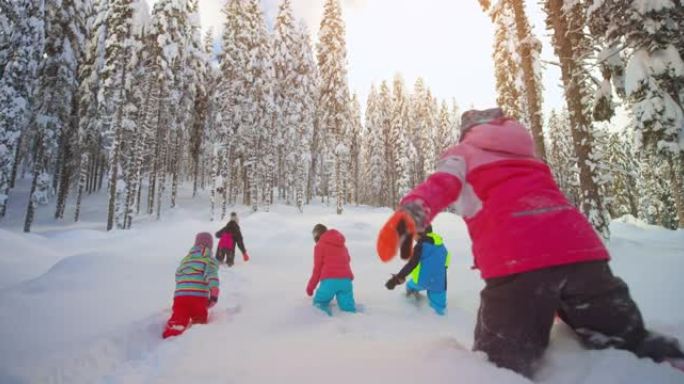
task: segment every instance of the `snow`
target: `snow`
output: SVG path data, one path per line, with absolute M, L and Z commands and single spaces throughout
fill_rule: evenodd
M 472 262 L 466 228 L 460 219 L 450 214 L 441 214 L 434 225 L 454 255 L 449 274 L 449 313 L 439 318 L 426 305 L 409 302 L 399 290 L 387 291 L 382 284 L 402 266 L 398 260 L 388 265 L 379 262 L 374 251 L 375 235 L 391 210 L 365 207 L 347 207 L 343 216 L 334 215 L 335 207 L 307 206 L 303 215 L 296 208 L 276 204 L 269 213 L 249 213 L 249 207 L 231 207 L 238 212 L 251 262 L 220 271 L 222 295 L 206 326 L 195 326 L 181 337 L 165 341 L 159 339 L 163 324 L 169 314 L 175 269 L 198 231 L 215 231 L 223 222 L 207 222 L 208 198 L 205 194 L 192 201 L 190 187 L 182 188 L 176 209 L 167 212 L 162 222 L 140 217 L 132 230 L 103 232 L 106 194 L 86 196 L 81 224 L 59 223 L 50 218 L 53 209 L 39 208 L 32 235 L 21 234 L 21 214 L 13 214 L 23 203 L 18 195 L 29 186 L 25 179 L 13 194 L 8 215 L 0 225 L 0 340 L 0 383 L 264 383 L 269 382 L 314 383 L 384 382 L 401 383 L 430 382 L 524 383 L 528 381 L 511 372 L 491 366 L 481 354 L 469 352 L 482 284 L 477 272 L 469 269 Z M 625 218 L 612 223 L 613 268 L 628 284 L 649 325 L 657 331 L 684 339 L 684 312 L 681 308 L 684 231 L 668 231 Z M 544 383 L 684 383 L 684 374 L 621 351 L 584 351 L 567 327 L 557 324 L 536 381 Z M 363 312 L 352 315 L 336 311 L 332 318 L 313 308 L 304 290 L 312 265 L 311 229 L 318 221 L 345 233 L 352 258 L 355 294 Z
M 636 10 L 643 15 L 652 12 L 659 12 L 665 9 L 670 9 L 676 6 L 671 0 L 633 0 L 631 4 L 632 8 Z

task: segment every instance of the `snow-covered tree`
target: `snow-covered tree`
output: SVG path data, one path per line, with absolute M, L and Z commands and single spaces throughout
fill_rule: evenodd
M 275 162 L 272 137 L 274 132 L 273 125 L 273 115 L 275 111 L 273 100 L 273 81 L 274 77 L 271 59 L 271 44 L 261 9 L 258 0 L 250 0 L 246 5 L 244 12 L 246 31 L 241 38 L 245 40 L 242 46 L 247 49 L 247 68 L 241 75 L 242 88 L 247 91 L 243 98 L 240 107 L 244 113 L 240 121 L 238 135 L 246 161 L 247 183 L 245 188 L 247 204 L 251 205 L 253 210 L 257 210 L 260 202 L 268 209 L 272 202 L 273 183 Z
M 382 114 L 379 96 L 376 86 L 372 84 L 367 100 L 367 104 L 365 114 L 364 157 L 364 201 L 372 205 L 379 206 L 383 204 L 384 200 L 382 191 L 386 189 L 383 183 L 386 176 L 386 161 L 382 127 Z
M 32 95 L 39 64 L 42 58 L 44 33 L 44 6 L 42 2 L 34 0 L 17 0 L 0 4 L 1 17 L 0 26 L 0 113 L 0 217 L 4 216 L 9 195 L 9 191 L 13 184 L 13 176 L 19 161 L 19 149 L 22 145 L 22 138 L 26 133 L 31 114 Z
M 582 194 L 579 204 L 581 209 L 595 227 L 605 238 L 609 237 L 609 220 L 601 192 L 601 185 L 606 179 L 600 174 L 597 161 L 601 158 L 594 143 L 594 129 L 592 123 L 592 100 L 593 93 L 591 76 L 585 66 L 587 60 L 591 58 L 593 48 L 584 31 L 585 21 L 585 8 L 581 2 L 566 2 L 562 0 L 545 0 L 545 8 L 547 15 L 547 26 L 553 32 L 552 39 L 554 49 L 560 61 L 562 78 L 569 115 L 574 147 L 578 163 L 580 187 Z
M 626 97 L 632 112 L 634 126 L 636 131 L 637 147 L 646 156 L 658 156 L 667 166 L 669 173 L 666 178 L 670 183 L 679 219 L 679 226 L 684 228 L 684 139 L 684 61 L 684 38 L 682 31 L 684 20 L 681 3 L 670 1 L 638 1 L 615 0 L 611 1 L 589 1 L 588 19 L 592 37 L 605 48 L 600 61 L 604 69 L 604 76 L 612 80 L 618 94 Z
M 71 160 L 72 142 L 76 129 L 75 105 L 77 105 L 78 75 L 78 66 L 83 38 L 82 29 L 75 25 L 74 21 L 80 19 L 79 10 L 80 3 L 65 0 L 61 2 L 50 2 L 45 4 L 45 36 L 43 56 L 38 72 L 38 80 L 33 108 L 33 117 L 34 127 L 31 134 L 35 144 L 34 148 L 35 158 L 33 166 L 33 178 L 24 227 L 25 233 L 30 231 L 35 211 L 38 205 L 45 204 L 54 191 L 58 172 L 71 172 L 59 162 Z M 61 217 L 66 202 L 63 200 L 58 203 L 57 217 Z M 68 186 L 70 177 L 68 173 L 63 181 Z M 62 140 L 68 141 L 61 145 Z
M 532 131 L 537 151 L 542 158 L 546 156 L 542 126 L 542 110 L 541 61 L 540 63 L 541 43 L 533 34 L 525 11 L 525 2 L 521 0 L 500 0 L 491 5 L 489 1 L 481 2 L 484 10 L 488 12 L 495 25 L 494 59 L 499 106 L 503 108 L 508 115 L 520 120 Z
M 350 122 L 348 135 L 349 139 L 350 159 L 350 169 L 349 173 L 350 179 L 349 184 L 349 195 L 347 201 L 358 204 L 359 200 L 361 177 L 361 157 L 362 135 L 361 109 L 359 100 L 357 94 L 354 93 L 350 103 Z
M 549 149 L 547 160 L 557 183 L 566 196 L 573 204 L 578 205 L 580 201 L 580 196 L 577 163 L 573 145 L 568 113 L 564 110 L 559 113 L 554 110 L 552 110 L 549 116 L 548 123 L 548 142 L 546 147 Z
M 102 82 L 100 75 L 104 66 L 105 42 L 107 35 L 106 19 L 108 11 L 108 2 L 101 1 L 96 3 L 92 14 L 86 20 L 87 29 L 89 33 L 83 47 L 84 51 L 79 71 L 78 130 L 77 139 L 78 151 L 80 155 L 79 160 L 78 182 L 75 213 L 74 217 L 75 221 L 79 221 L 80 215 L 82 198 L 84 193 L 92 193 L 98 187 L 98 176 L 103 168 L 102 153 L 103 133 L 100 129 L 99 116 L 99 103 L 96 102 Z
M 133 64 L 134 60 L 131 56 L 132 50 L 132 29 L 135 10 L 131 1 L 121 0 L 114 0 L 110 2 L 106 22 L 108 31 L 102 76 L 103 85 L 100 91 L 99 99 L 102 113 L 101 118 L 105 120 L 107 129 L 104 135 L 104 144 L 108 154 L 109 172 L 109 195 L 107 229 L 124 228 L 126 214 L 125 210 L 127 191 L 126 179 L 128 170 L 122 151 L 125 147 L 125 139 L 132 134 L 135 123 L 130 120 L 130 113 L 136 107 L 129 103 L 128 86 L 132 79 Z
M 390 137 L 389 139 L 393 148 L 389 160 L 392 165 L 391 170 L 393 174 L 394 185 L 390 186 L 391 194 L 391 201 L 395 202 L 411 190 L 411 161 L 414 156 L 411 150 L 411 144 L 407 129 L 409 118 L 409 100 L 402 77 L 398 74 L 394 76 L 393 84 Z M 429 134 L 432 132 L 418 132 L 419 135 Z
M 344 180 L 346 180 L 347 163 L 345 161 L 348 151 L 346 139 L 349 123 L 349 92 L 347 76 L 347 66 L 345 34 L 345 27 L 343 22 L 339 0 L 326 0 L 318 37 L 317 53 L 318 63 L 321 79 L 319 99 L 318 133 L 325 144 L 327 141 L 327 151 L 334 156 L 334 173 L 335 196 L 337 201 L 337 212 L 341 215 L 345 202 Z
M 294 82 L 294 88 L 298 90 L 295 104 L 299 106 L 299 113 L 295 116 L 296 127 L 295 136 L 296 140 L 293 145 L 295 151 L 293 173 L 294 171 L 295 198 L 296 204 L 300 211 L 303 211 L 303 206 L 306 201 L 306 196 L 310 171 L 308 166 L 311 162 L 311 144 L 317 110 L 318 90 L 318 75 L 308 30 L 302 21 L 297 31 L 294 59 L 296 64 L 295 69 L 297 75 Z

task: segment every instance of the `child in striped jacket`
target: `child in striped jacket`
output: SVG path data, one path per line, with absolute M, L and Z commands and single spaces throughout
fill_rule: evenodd
M 208 315 L 208 308 L 212 307 L 218 300 L 219 293 L 218 264 L 212 257 L 213 237 L 208 233 L 198 233 L 194 245 L 190 250 L 188 254 L 181 262 L 176 272 L 176 287 L 171 317 L 168 321 L 162 336 L 164 338 L 180 335 L 193 323 L 206 324 Z

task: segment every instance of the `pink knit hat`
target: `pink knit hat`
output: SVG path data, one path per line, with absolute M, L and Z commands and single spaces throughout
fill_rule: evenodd
M 211 234 L 206 232 L 202 232 L 197 234 L 195 240 L 195 246 L 202 246 L 211 250 L 213 246 L 213 238 Z

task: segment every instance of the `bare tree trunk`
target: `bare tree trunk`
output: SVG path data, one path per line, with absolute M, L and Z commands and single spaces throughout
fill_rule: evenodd
M 74 221 L 78 222 L 80 218 L 81 204 L 84 191 L 86 188 L 89 174 L 88 170 L 90 167 L 90 163 L 88 154 L 84 153 L 81 158 L 79 169 L 79 177 L 77 195 L 76 201 L 76 205 L 74 217 Z
M 514 11 L 516 26 L 516 32 L 520 46 L 521 63 L 525 85 L 525 94 L 528 118 L 538 154 L 542 159 L 546 160 L 546 154 L 541 111 L 541 103 L 540 86 L 537 82 L 532 55 L 534 44 L 540 44 L 537 39 L 532 39 L 531 30 L 522 0 L 510 0 Z
M 563 0 L 546 0 L 546 5 L 549 16 L 547 22 L 553 31 L 556 53 L 560 61 L 562 78 L 570 119 L 574 148 L 578 163 L 580 186 L 582 192 L 581 203 L 582 210 L 597 230 L 605 237 L 609 236 L 608 222 L 605 216 L 603 199 L 600 195 L 596 168 L 591 166 L 593 160 L 592 153 L 594 142 L 589 111 L 584 104 L 588 91 L 584 82 L 586 74 L 581 66 L 582 57 L 577 57 L 582 45 L 585 44 L 580 13 L 584 10 L 566 10 L 563 6 Z M 573 7 L 584 7 L 579 4 Z
M 10 188 L 14 188 L 16 184 L 16 179 L 19 166 L 21 162 L 21 155 L 22 153 L 21 148 L 23 140 L 23 135 L 21 135 L 17 141 L 15 152 L 14 162 L 12 168 L 10 179 Z M 0 217 L 4 217 L 4 208 L 2 213 L 0 213 Z
M 684 184 L 683 180 L 684 164 L 684 156 L 680 155 L 673 155 L 668 159 L 670 175 L 670 180 L 672 187 L 673 196 L 677 212 L 678 224 L 678 228 L 684 228 Z

